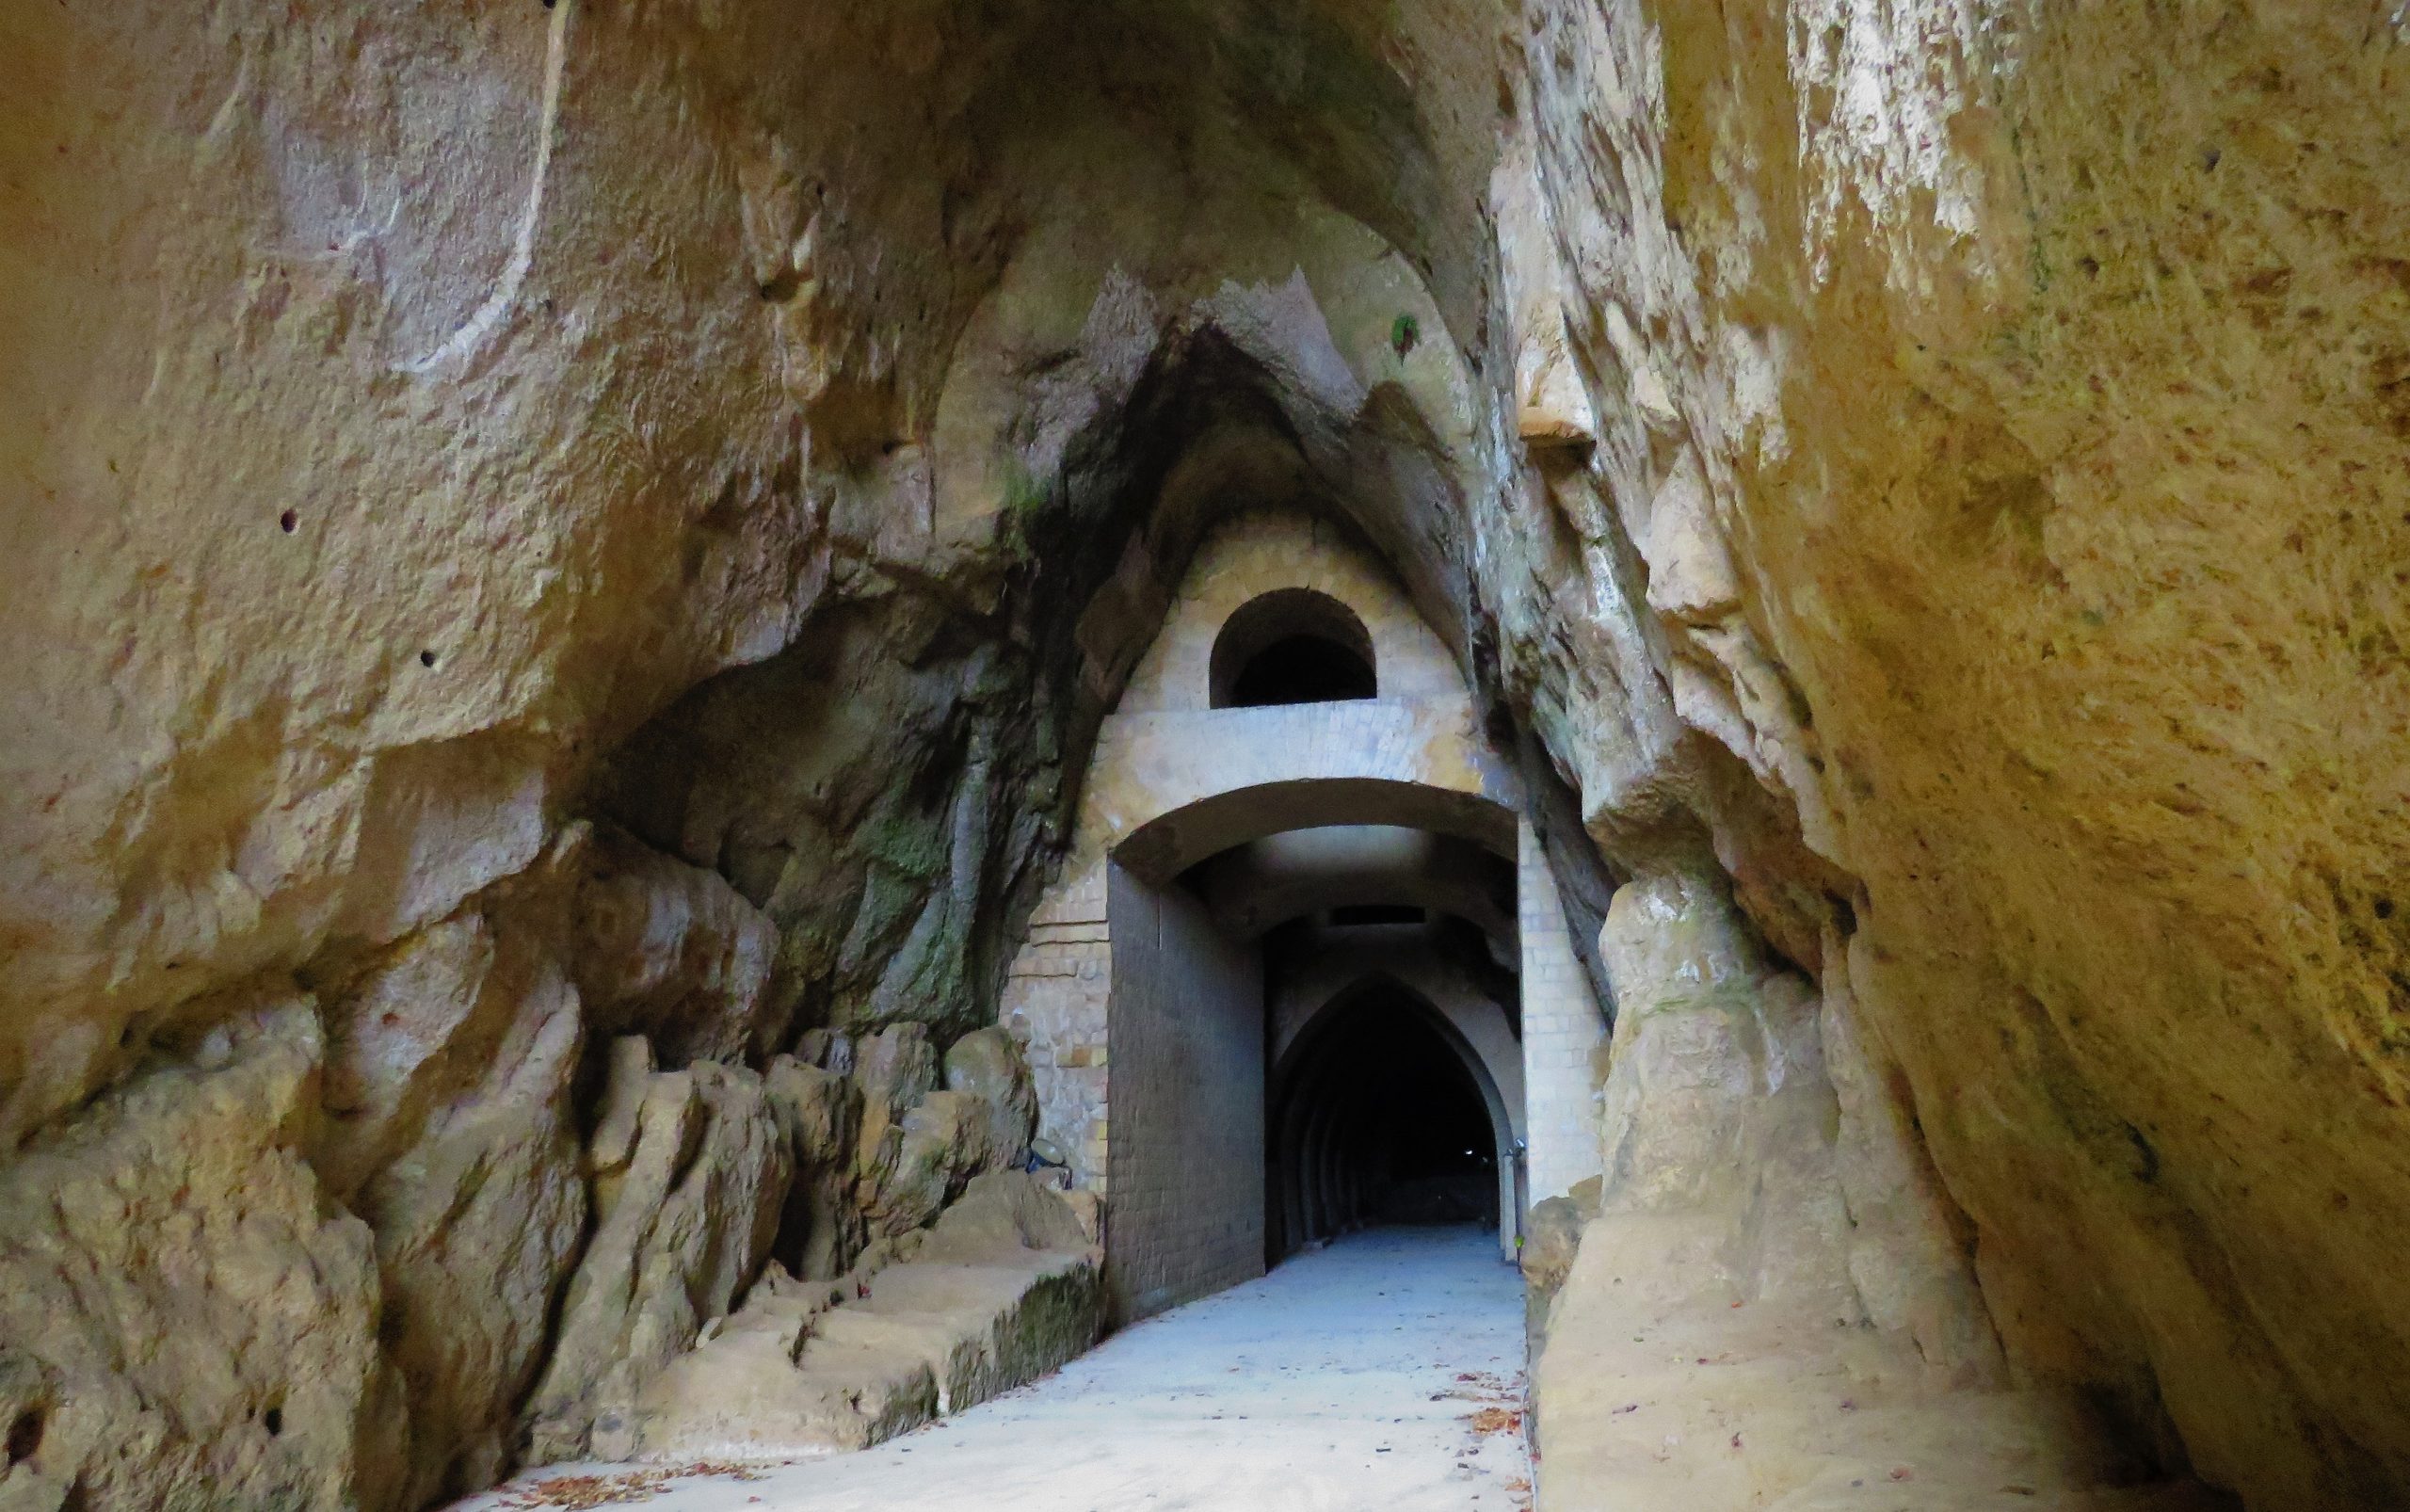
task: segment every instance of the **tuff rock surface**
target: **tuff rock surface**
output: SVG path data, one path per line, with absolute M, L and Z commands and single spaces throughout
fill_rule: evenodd
M 671 1072 L 653 1070 L 648 1042 L 633 1037 L 615 1044 L 600 1122 L 586 1153 L 596 1203 L 596 1227 L 567 1291 L 553 1354 L 530 1404 L 532 1452 L 540 1459 L 627 1456 L 629 1414 L 649 1377 L 691 1345 L 706 1320 L 729 1311 L 768 1257 L 792 1168 L 792 1154 L 758 1075 L 709 1062 Z
M 718 1460 L 763 1459 L 862 1448 L 1011 1389 L 1056 1367 L 1093 1343 L 1102 1312 L 1101 1255 L 1061 1196 L 1017 1171 L 978 1176 L 905 1259 L 830 1289 L 773 1273 L 706 1343 L 658 1376 L 644 1399 L 636 1429 L 637 1449 L 647 1456 Z
M 426 7 L 21 7 L 0 56 L 2 641 L 0 772 L 0 1498 L 151 1508 L 233 1493 L 297 1507 L 417 1502 L 496 1474 L 537 1401 L 548 1443 L 584 1445 L 770 1263 L 840 1276 L 1018 1150 L 1016 1093 L 939 1054 L 993 1020 L 994 983 L 1074 797 L 1088 742 L 1203 528 L 1236 498 L 1319 510 L 1383 552 L 1523 754 L 1567 909 L 1602 991 L 1665 979 L 1620 925 L 1694 932 L 1680 991 L 1634 990 L 1605 1089 L 1625 1229 L 1590 1228 L 1552 1308 L 1543 1393 L 1577 1308 L 1607 1319 L 1616 1255 L 1673 1223 L 1741 1284 L 1833 1301 L 1887 1360 L 2101 1408 L 2066 1429 L 2067 1476 L 2193 1474 L 2258 1508 L 2390 1506 L 2410 1496 L 2410 1313 L 2396 1250 L 2410 1223 L 2403 567 L 2410 519 L 2410 24 L 2396 8 L 1837 0 L 1219 3 L 527 8 L 460 1 Z M 1705 1135 L 1796 1175 L 1775 1252 L 1699 1151 Z
M 300 1148 L 313 1111 L 324 1044 L 309 1000 L 289 997 L 233 1004 L 185 1060 L 133 1078 L 39 1141 L 0 1174 L 0 1413 L 9 1424 L 0 1499 L 12 1508 L 85 1504 L 185 1507 L 236 1501 L 264 1505 L 392 1505 L 405 1472 L 401 1374 L 378 1344 L 381 1288 L 375 1236 L 363 1221 L 331 1205 Z

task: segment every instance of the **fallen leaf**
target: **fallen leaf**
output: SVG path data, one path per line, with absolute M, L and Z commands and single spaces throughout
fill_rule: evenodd
M 1499 1407 L 1486 1407 L 1468 1418 L 1475 1433 L 1485 1435 L 1519 1430 L 1522 1419 L 1521 1412 Z

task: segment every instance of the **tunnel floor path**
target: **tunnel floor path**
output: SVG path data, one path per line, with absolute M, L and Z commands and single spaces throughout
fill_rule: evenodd
M 1494 1231 L 1468 1228 L 1372 1230 L 1292 1259 L 1263 1278 L 1131 1327 L 1049 1377 L 867 1452 L 763 1468 L 756 1479 L 700 1477 L 672 1481 L 643 1504 L 653 1512 L 885 1512 L 916 1507 L 987 1512 L 1501 1512 L 1529 1506 L 1529 1473 L 1518 1419 L 1524 1364 L 1520 1274 L 1499 1260 Z M 459 1510 L 506 1507 L 533 1478 L 459 1504 Z

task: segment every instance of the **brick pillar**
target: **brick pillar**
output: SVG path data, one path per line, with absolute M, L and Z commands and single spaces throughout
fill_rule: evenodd
M 1607 1040 L 1607 1027 L 1587 976 L 1572 948 L 1554 880 L 1533 826 L 1525 818 L 1518 823 L 1518 905 L 1521 955 L 1521 1017 L 1525 1082 L 1528 1198 L 1532 1203 L 1564 1194 L 1574 1184 L 1601 1171 L 1599 1091 L 1594 1080 L 1594 1061 Z
M 1097 861 L 1057 881 L 1045 894 L 1032 917 L 1026 941 L 1008 971 L 1000 1018 L 1020 1044 L 1030 1064 L 1039 1102 L 1039 1135 L 1065 1151 L 1075 1186 L 1105 1195 L 1108 1082 L 1108 1001 L 1111 962 L 1104 865 Z

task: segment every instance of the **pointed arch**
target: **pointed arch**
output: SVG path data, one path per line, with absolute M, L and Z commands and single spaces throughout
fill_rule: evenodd
M 1277 1057 L 1268 1077 L 1266 1142 L 1267 1163 L 1265 1233 L 1268 1263 L 1274 1263 L 1314 1238 L 1324 1237 L 1362 1195 L 1348 1186 L 1351 1173 L 1337 1167 L 1331 1143 L 1335 1111 L 1321 1084 L 1331 1075 L 1352 1034 L 1363 1032 L 1363 1016 L 1384 998 L 1405 1008 L 1416 1032 L 1428 1034 L 1449 1051 L 1487 1118 L 1500 1188 L 1498 1213 L 1502 1247 L 1510 1253 L 1518 1219 L 1516 1168 L 1518 1118 L 1486 1059 L 1460 1027 L 1423 990 L 1388 971 L 1364 973 L 1327 997 Z

